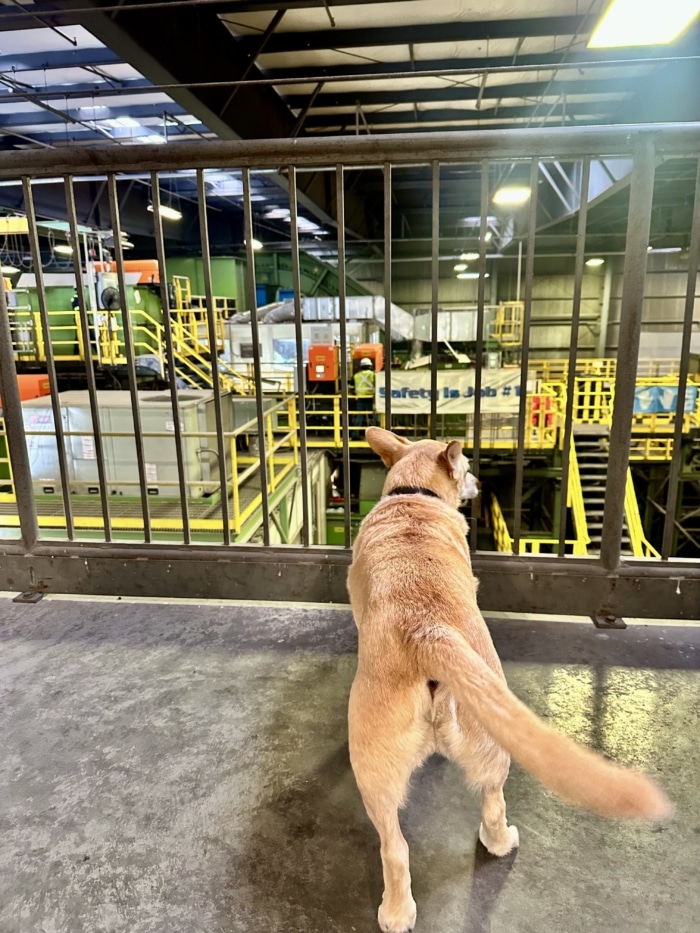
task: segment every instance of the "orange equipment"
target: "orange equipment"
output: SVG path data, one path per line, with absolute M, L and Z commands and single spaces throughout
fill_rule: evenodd
M 155 258 L 148 260 L 124 260 L 123 265 L 124 273 L 140 273 L 138 284 L 144 285 L 160 283 L 160 275 L 158 262 Z M 116 264 L 107 262 L 95 262 L 94 267 L 96 272 L 116 272 Z
M 45 396 L 50 394 L 50 384 L 47 374 L 23 374 L 17 376 L 17 380 L 20 394 L 20 400 L 23 401 Z M 2 401 L 0 397 L 0 408 L 2 408 Z
M 360 368 L 360 359 L 367 357 L 372 360 L 375 372 L 382 371 L 384 363 L 384 348 L 382 343 L 366 343 L 355 346 L 353 350 L 352 359 L 353 372 Z
M 310 345 L 308 353 L 308 381 L 313 382 L 324 382 L 337 381 L 339 375 L 338 364 L 338 348 L 334 345 Z

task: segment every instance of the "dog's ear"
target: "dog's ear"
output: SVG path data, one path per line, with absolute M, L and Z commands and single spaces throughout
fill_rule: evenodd
M 460 476 L 460 468 L 462 461 L 462 448 L 459 441 L 451 441 L 441 453 L 438 458 L 446 470 L 451 479 L 458 479 Z
M 368 427 L 365 433 L 366 439 L 372 450 L 380 456 L 386 466 L 390 468 L 405 454 L 412 443 L 402 437 L 384 429 L 376 427 Z

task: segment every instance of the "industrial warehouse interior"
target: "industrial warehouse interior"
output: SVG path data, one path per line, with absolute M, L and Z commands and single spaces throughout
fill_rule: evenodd
M 700 170 L 700 3 L 554 0 L 483 5 L 456 0 L 0 0 L 0 704 L 4 753 L 0 761 L 0 933 L 350 933 L 354 931 L 477 933 L 692 933 L 700 910 L 696 868 L 700 854 Z M 358 637 L 346 582 L 362 523 L 387 499 L 387 469 L 364 432 L 385 427 L 403 442 L 458 441 L 479 483 L 479 495 L 461 507 L 481 608 L 511 690 L 548 725 L 612 760 L 650 775 L 673 801 L 675 816 L 661 823 L 611 821 L 563 802 L 514 761 L 504 796 L 521 845 L 499 858 L 482 841 L 479 799 L 454 763 L 434 753 L 414 775 L 399 824 L 409 846 L 417 919 L 392 920 L 379 906 L 392 870 L 354 779 L 348 749 L 348 698 L 357 667 Z M 437 557 L 415 551 L 423 573 Z

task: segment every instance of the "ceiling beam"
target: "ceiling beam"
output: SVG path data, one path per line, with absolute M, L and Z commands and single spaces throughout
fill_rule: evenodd
M 539 98 L 546 93 L 548 97 L 556 98 L 560 95 L 592 95 L 611 92 L 620 93 L 633 93 L 639 88 L 639 79 L 626 78 L 612 81 L 607 77 L 601 80 L 522 82 L 503 85 L 487 85 L 482 91 L 477 84 L 435 88 L 422 87 L 406 90 L 390 90 L 338 93 L 321 93 L 316 97 L 315 108 L 334 107 L 354 108 L 358 103 L 363 107 L 377 105 L 404 103 L 425 103 L 435 101 L 497 100 L 507 98 Z M 307 94 L 294 94 L 285 96 L 286 103 L 294 109 L 303 108 L 308 98 Z
M 446 71 L 462 68 L 471 70 L 482 69 L 486 70 L 520 65 L 529 67 L 554 68 L 561 66 L 565 49 L 553 52 L 535 54 L 463 58 L 450 58 L 423 60 L 417 59 L 395 62 L 363 62 L 359 64 L 339 64 L 281 68 L 266 68 L 263 55 L 261 64 L 267 76 L 283 80 L 287 79 L 312 80 L 318 77 L 348 77 L 381 74 L 414 72 L 418 75 L 424 71 Z M 600 62 L 613 62 L 614 66 L 627 67 L 632 63 L 639 64 L 659 56 L 658 47 L 644 48 L 589 50 L 566 54 L 566 70 L 570 70 L 571 66 L 583 67 Z M 674 47 L 674 54 L 682 55 L 691 54 L 699 47 L 699 43 L 685 42 Z M 459 80 L 459 75 L 450 75 L 450 80 Z
M 537 105 L 529 104 L 521 106 L 498 107 L 490 110 L 438 109 L 418 111 L 416 116 L 413 111 L 396 111 L 366 112 L 365 116 L 370 127 L 397 124 L 410 124 L 418 129 L 420 124 L 431 123 L 455 124 L 460 123 L 474 123 L 488 119 L 528 118 L 536 112 Z M 590 104 L 557 104 L 551 111 L 550 117 L 595 115 L 595 120 L 602 120 L 613 109 L 608 105 L 607 111 L 601 109 L 601 104 L 594 102 Z M 343 114 L 312 115 L 306 118 L 306 129 L 334 129 L 355 121 L 352 113 Z M 544 118 L 546 111 L 539 113 L 537 119 Z
M 393 45 L 401 45 L 509 38 L 575 35 L 583 29 L 587 21 L 586 16 L 560 16 L 465 22 L 452 22 L 412 25 L 395 25 L 383 27 L 323 30 L 279 33 L 271 37 L 266 46 L 266 53 L 291 52 Z M 253 53 L 258 36 L 243 36 L 238 39 L 246 53 Z
M 233 0 L 223 1 L 222 5 L 223 9 L 232 14 L 284 10 L 323 10 L 323 0 L 241 0 L 237 2 Z M 330 7 L 354 6 L 393 3 L 406 6 L 408 0 L 331 0 Z
M 145 118 L 162 117 L 164 112 L 171 113 L 177 116 L 182 116 L 185 112 L 179 105 L 169 102 L 165 103 L 123 107 L 111 106 L 105 110 L 92 114 L 91 108 L 86 111 L 76 108 L 63 108 L 64 112 L 84 122 L 99 122 L 124 116 L 129 116 L 136 120 Z M 65 122 L 56 112 L 29 110 L 22 110 L 10 113 L 0 112 L 0 127 L 20 127 L 24 125 L 34 125 L 59 124 Z M 17 101 L 18 107 L 24 102 Z
M 100 48 L 75 49 L 67 45 L 65 50 L 59 51 L 24 53 L 0 55 L 0 72 L 49 70 L 90 66 L 99 67 L 121 63 L 120 57 L 110 49 L 104 47 Z
M 86 143 L 105 144 L 105 137 L 99 133 L 87 129 L 80 125 L 70 124 L 65 124 L 66 132 L 47 132 L 31 133 L 31 139 L 38 144 L 59 148 L 68 145 L 82 145 Z M 193 125 L 191 133 L 174 128 L 169 128 L 168 143 L 179 142 L 191 142 L 202 138 L 197 131 L 201 132 L 206 129 L 201 125 Z M 113 137 L 114 143 L 126 144 L 132 141 L 137 142 L 139 138 L 154 134 L 157 127 L 142 127 L 133 130 L 133 136 L 128 136 L 128 130 L 123 130 L 126 135 Z
M 59 0 L 55 3 L 48 0 L 39 0 L 27 7 L 25 11 L 13 6 L 0 8 L 0 31 L 16 30 L 46 26 L 61 26 L 74 25 L 77 21 L 70 7 Z M 217 15 L 246 13 L 296 9 L 323 9 L 322 0 L 268 0 L 245 2 L 237 2 L 237 0 L 204 0 L 203 6 L 210 6 Z M 117 9 L 126 9 L 132 6 L 134 13 L 145 7 L 152 7 L 157 0 L 104 0 L 95 3 L 94 7 L 104 7 L 104 14 L 111 14 Z M 333 0 L 332 6 L 339 6 L 384 3 L 404 3 L 408 0 Z M 175 12 L 186 5 L 197 6 L 190 0 L 160 0 L 164 11 Z M 88 0 L 73 5 L 83 10 L 90 5 Z M 91 10 L 81 15 L 95 15 Z
M 66 87 L 58 85 L 50 85 L 46 88 L 35 86 L 26 89 L 22 88 L 21 93 L 29 99 L 33 97 L 39 100 L 70 100 L 68 99 L 99 97 L 100 101 L 113 97 L 118 98 L 133 92 L 142 93 L 161 94 L 166 97 L 165 93 L 153 89 L 151 83 L 145 79 L 137 79 L 133 81 L 123 82 L 115 81 L 111 84 L 107 82 L 99 83 L 72 84 Z M 13 76 L 9 74 L 5 75 L 0 73 L 0 83 L 3 79 L 12 80 Z M 12 98 L 4 101 L 9 102 Z
M 154 84 L 165 83 L 189 84 L 204 81 L 237 80 L 249 65 L 247 55 L 218 17 L 216 5 L 188 5 L 175 7 L 171 16 L 156 8 L 115 13 L 99 13 L 99 4 L 83 0 L 72 0 L 64 9 L 95 5 L 95 14 L 76 13 L 74 18 Z M 223 87 L 191 89 L 185 87 L 173 89 L 170 94 L 185 110 L 196 116 L 222 139 L 285 137 L 291 132 L 296 120 L 272 87 L 241 87 L 234 105 L 221 117 L 231 88 Z M 255 66 L 249 76 L 260 77 Z

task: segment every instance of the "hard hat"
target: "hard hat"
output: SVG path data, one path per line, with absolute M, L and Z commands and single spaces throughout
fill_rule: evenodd
M 371 359 L 367 357 L 363 357 L 360 362 L 360 366 L 363 367 L 373 367 L 373 364 Z

